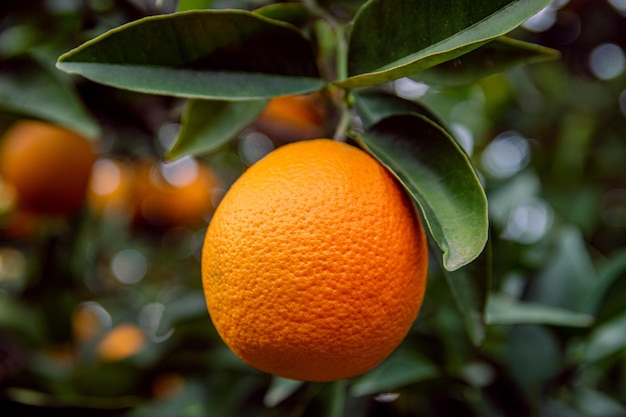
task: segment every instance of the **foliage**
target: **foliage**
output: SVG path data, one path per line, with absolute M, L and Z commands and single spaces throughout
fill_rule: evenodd
M 198 256 L 204 229 L 136 227 L 118 220 L 99 218 L 88 210 L 71 219 L 43 219 L 28 236 L 0 235 L 0 408 L 9 415 L 207 415 L 445 415 L 518 416 L 539 415 L 610 416 L 626 414 L 624 252 L 626 153 L 623 137 L 626 121 L 624 54 L 624 36 L 619 29 L 624 11 L 608 2 L 504 0 L 474 1 L 349 0 L 288 3 L 252 0 L 180 2 L 84 2 L 68 8 L 52 0 L 34 14 L 28 4 L 3 3 L 0 7 L 0 117 L 2 127 L 19 118 L 37 118 L 69 127 L 99 141 L 104 155 L 177 159 L 191 155 L 211 164 L 228 185 L 251 163 L 277 144 L 257 132 L 254 122 L 269 100 L 280 95 L 320 92 L 332 103 L 336 139 L 346 140 L 369 151 L 395 174 L 418 206 L 432 237 L 428 293 L 413 330 L 395 353 L 368 374 L 331 385 L 282 380 L 253 370 L 234 357 L 215 334 L 201 295 Z M 139 353 L 115 363 L 97 358 L 97 345 L 114 325 L 136 322 L 147 335 L 147 343 Z M 93 337 L 77 338 L 76 312 L 88 311 Z M 11 219 L 0 201 L 0 226 Z M 549 30 L 532 25 L 555 19 Z

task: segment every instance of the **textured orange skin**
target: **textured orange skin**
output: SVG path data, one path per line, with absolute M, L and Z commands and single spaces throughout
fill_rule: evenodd
M 423 229 L 410 200 L 389 172 L 373 158 L 356 147 L 326 139 L 291 143 L 279 148 L 251 167 L 236 181 L 220 203 L 209 226 L 204 243 L 202 265 L 203 283 L 208 309 L 217 330 L 225 342 L 242 360 L 261 370 L 287 378 L 311 381 L 330 381 L 356 376 L 373 368 L 392 352 L 406 336 L 419 311 L 426 286 L 428 252 Z
M 15 186 L 19 207 L 35 212 L 50 215 L 66 215 L 75 212 L 82 204 L 85 199 L 91 168 L 96 159 L 96 154 L 91 144 L 86 139 L 71 131 L 61 127 L 38 121 L 20 121 L 10 127 L 0 142 L 0 175 Z

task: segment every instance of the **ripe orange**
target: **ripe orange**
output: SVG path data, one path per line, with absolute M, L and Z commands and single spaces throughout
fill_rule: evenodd
M 168 166 L 149 159 L 131 162 L 109 157 L 98 160 L 94 166 L 89 188 L 88 201 L 90 208 L 96 215 L 115 216 L 130 219 L 138 226 L 187 227 L 195 228 L 205 223 L 205 217 L 213 212 L 212 193 L 221 185 L 218 177 L 209 166 L 195 159 L 185 159 Z
M 291 143 L 280 147 L 251 167 L 236 181 L 220 203 L 208 228 L 203 249 L 202 268 L 204 290 L 208 309 L 217 330 L 227 345 L 244 361 L 261 370 L 287 378 L 312 381 L 328 381 L 356 376 L 374 367 L 392 352 L 407 334 L 419 311 L 426 286 L 427 264 L 427 244 L 421 223 L 409 198 L 391 174 L 373 158 L 356 147 L 326 139 Z
M 64 128 L 40 121 L 19 121 L 9 128 L 0 143 L 0 175 L 15 187 L 19 207 L 39 213 L 50 215 L 67 215 L 77 210 L 84 201 L 91 168 L 96 158 L 92 144 L 80 135 Z
M 207 223 L 204 218 L 213 212 L 212 193 L 219 185 L 218 177 L 207 165 L 193 159 L 187 159 L 171 169 L 164 164 L 144 162 L 137 167 L 137 185 L 135 203 L 135 221 L 140 224 L 148 224 L 167 227 L 181 226 L 194 228 Z
M 277 97 L 270 100 L 268 104 L 256 121 L 256 126 L 260 131 L 279 143 L 317 138 L 326 133 L 326 119 L 328 121 L 329 105 L 320 94 L 308 94 L 306 95 L 293 95 Z

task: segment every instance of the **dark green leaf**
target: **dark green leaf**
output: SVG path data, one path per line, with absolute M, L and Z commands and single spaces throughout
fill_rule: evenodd
M 199 10 L 148 17 L 112 30 L 61 56 L 56 66 L 67 72 L 81 75 L 94 81 L 116 87 L 140 92 L 203 99 L 248 100 L 310 92 L 320 89 L 324 83 L 319 77 L 312 45 L 295 27 L 254 13 L 238 10 Z
M 187 104 L 182 119 L 182 129 L 173 147 L 168 151 L 166 156 L 172 160 L 186 155 L 196 155 L 213 151 L 223 145 L 230 140 L 256 119 L 266 105 L 267 100 L 245 101 L 199 100 L 190 99 Z
M 311 16 L 305 6 L 300 3 L 278 3 L 268 5 L 255 10 L 256 13 L 268 18 L 273 19 L 292 24 L 299 27 L 307 23 Z
M 416 114 L 402 114 L 388 117 L 372 126 L 357 138 L 358 143 L 369 151 L 395 174 L 421 208 L 426 222 L 433 237 L 443 252 L 443 265 L 448 270 L 455 270 L 471 262 L 482 252 L 488 237 L 487 201 L 481 185 L 467 156 L 458 145 L 442 128 L 423 116 Z
M 621 251 L 607 261 L 599 271 L 599 278 L 585 302 L 585 312 L 596 315 L 598 320 L 602 321 L 617 314 L 626 308 L 626 251 Z
M 546 384 L 558 371 L 558 366 L 562 353 L 559 349 L 559 345 L 555 337 L 544 327 L 533 325 L 520 325 L 514 327 L 509 334 L 508 341 L 507 363 L 514 378 L 532 401 L 537 404 Z
M 501 37 L 451 61 L 450 60 L 421 72 L 411 78 L 431 85 L 454 86 L 469 84 L 487 76 L 506 71 L 519 65 L 559 58 L 559 52 L 550 48 L 505 37 Z
M 489 295 L 490 284 L 491 280 L 491 244 L 488 242 L 486 247 L 476 261 L 466 266 L 455 271 L 449 271 L 445 273 L 446 279 L 449 285 L 461 314 L 465 328 L 473 344 L 477 346 L 481 344 L 485 336 L 485 312 Z
M 0 111 L 5 111 L 22 116 L 40 119 L 72 129 L 93 140 L 99 136 L 99 127 L 95 121 L 85 109 L 71 86 L 61 80 L 50 70 L 34 60 L 28 59 L 14 59 L 0 63 Z
M 401 353 L 395 353 L 384 361 L 376 368 L 362 376 L 356 379 L 354 384 L 350 390 L 351 395 L 356 396 L 361 396 L 377 394 L 383 392 L 387 392 L 412 384 L 439 376 L 439 372 L 435 365 L 427 358 L 415 354 Z
M 389 116 L 400 113 L 418 113 L 433 121 L 440 126 L 443 126 L 443 122 L 428 108 L 420 103 L 404 99 L 393 94 L 381 91 L 364 89 L 355 91 L 354 95 L 355 101 L 355 108 L 363 124 L 366 129 L 383 119 Z
M 349 46 L 348 74 L 349 78 L 339 83 L 342 87 L 349 88 L 379 84 L 414 74 L 431 67 L 456 58 L 492 40 L 509 32 L 549 4 L 551 0 L 487 0 L 479 2 L 468 0 L 371 0 L 361 8 L 355 19 Z
M 551 260 L 532 282 L 528 292 L 528 298 L 532 301 L 577 312 L 586 313 L 586 304 L 590 294 L 597 282 L 597 275 L 589 253 L 585 245 L 584 239 L 579 229 L 573 226 L 568 226 L 555 234 L 557 241 Z
M 575 327 L 585 327 L 590 326 L 593 322 L 593 317 L 589 315 L 574 312 L 556 307 L 552 307 L 533 302 L 522 302 L 502 295 L 492 294 L 487 305 L 487 313 L 486 318 L 487 324 L 492 325 L 531 324 L 538 324 L 562 326 Z

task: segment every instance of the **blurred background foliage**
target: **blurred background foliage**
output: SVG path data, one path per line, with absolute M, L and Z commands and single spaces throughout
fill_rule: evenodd
M 42 118 L 57 124 L 80 120 L 81 133 L 98 138 L 99 155 L 84 208 L 71 216 L 53 218 L 20 212 L 12 202 L 10 185 L 0 179 L 0 409 L 3 416 L 79 415 L 110 416 L 423 416 L 574 416 L 614 417 L 626 415 L 626 79 L 626 3 L 622 0 L 558 0 L 514 32 L 514 37 L 560 50 L 561 60 L 518 67 L 466 85 L 449 85 L 444 77 L 401 79 L 389 85 L 398 95 L 427 104 L 451 129 L 476 166 L 490 203 L 492 271 L 484 341 L 478 346 L 465 331 L 461 317 L 445 280 L 453 279 L 433 265 L 424 305 L 411 333 L 395 353 L 374 370 L 354 379 L 333 384 L 303 383 L 275 378 L 252 369 L 234 357 L 217 336 L 206 310 L 201 290 L 199 255 L 211 207 L 193 207 L 196 201 L 211 201 L 212 205 L 244 169 L 299 130 L 313 137 L 329 134 L 334 114 L 319 97 L 308 98 L 309 108 L 300 115 L 284 111 L 299 104 L 276 105 L 234 141 L 205 157 L 166 163 L 160 161 L 176 135 L 183 103 L 178 99 L 125 92 L 64 75 L 54 69 L 54 61 L 63 52 L 111 28 L 142 17 L 177 10 L 175 1 L 48 0 L 0 3 L 0 128 L 4 131 L 15 119 Z M 317 2 L 346 22 L 363 1 Z M 255 9 L 268 1 L 197 1 L 202 6 Z M 197 171 L 213 182 L 195 184 Z

